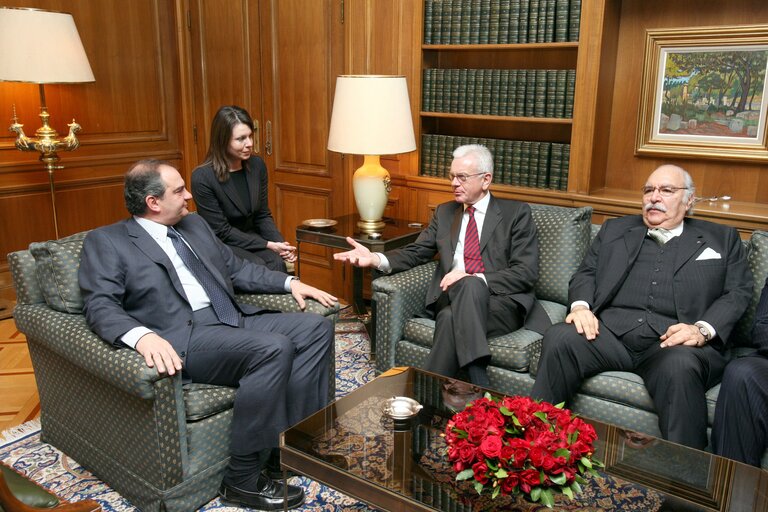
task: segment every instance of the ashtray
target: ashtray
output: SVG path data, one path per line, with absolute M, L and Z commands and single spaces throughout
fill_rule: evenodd
M 302 224 L 307 227 L 312 228 L 318 229 L 331 227 L 337 225 L 338 221 L 331 219 L 325 219 L 320 218 L 316 219 L 308 219 L 303 221 Z
M 395 396 L 385 401 L 383 409 L 384 414 L 395 420 L 406 420 L 416 416 L 423 407 L 422 405 L 415 400 L 408 397 Z

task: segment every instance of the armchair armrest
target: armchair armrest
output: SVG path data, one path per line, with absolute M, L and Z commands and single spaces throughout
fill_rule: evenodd
M 402 338 L 404 326 L 407 320 L 424 310 L 425 299 L 437 262 L 430 262 L 400 273 L 379 277 L 372 282 L 373 299 L 376 303 L 376 323 L 375 327 L 377 347 L 376 362 L 376 371 L 381 372 L 385 371 L 395 365 L 395 345 Z
M 51 309 L 44 304 L 18 305 L 13 313 L 19 329 L 25 333 L 30 342 L 39 343 L 68 362 L 129 394 L 148 400 L 154 399 L 156 394 L 155 382 L 165 378 L 176 379 L 180 389 L 181 383 L 180 373 L 170 377 L 164 374 L 159 374 L 156 369 L 147 367 L 142 356 L 130 348 L 117 348 L 106 342 L 90 330 L 83 315 L 58 312 Z
M 238 294 L 236 298 L 238 302 L 244 303 L 268 309 L 284 312 L 300 312 L 301 310 L 291 294 L 287 293 L 283 294 Z M 338 303 L 331 307 L 326 307 L 311 298 L 306 300 L 307 306 L 305 311 L 319 314 L 325 316 L 336 315 L 340 308 Z

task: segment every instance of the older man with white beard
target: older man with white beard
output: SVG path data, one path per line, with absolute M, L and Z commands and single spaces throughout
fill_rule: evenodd
M 665 164 L 652 173 L 642 188 L 643 214 L 612 219 L 605 222 L 569 285 L 570 312 L 565 321 L 550 328 L 545 335 L 540 363 L 532 396 L 555 403 L 569 401 L 577 392 L 583 380 L 603 371 L 617 370 L 634 372 L 643 378 L 659 417 L 659 428 L 665 439 L 701 449 L 707 446 L 707 412 L 705 391 L 720 381 L 727 360 L 723 354 L 734 326 L 746 308 L 752 292 L 753 281 L 739 235 L 734 228 L 685 217 L 693 206 L 695 188 L 690 175 L 680 167 Z

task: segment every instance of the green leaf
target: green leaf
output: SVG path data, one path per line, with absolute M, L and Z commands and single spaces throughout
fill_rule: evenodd
M 499 468 L 495 473 L 495 476 L 500 479 L 506 478 L 508 476 L 508 472 L 504 469 L 503 468 Z
M 574 498 L 574 494 L 571 488 L 569 487 L 564 487 L 561 489 L 563 494 L 566 495 L 569 499 L 573 500 Z
M 553 406 L 556 408 L 563 409 L 565 404 L 565 402 L 561 402 Z
M 540 498 L 542 490 L 540 487 L 536 487 L 532 489 L 530 493 L 531 500 L 535 502 L 538 502 Z
M 586 467 L 591 469 L 592 467 L 592 463 L 588 457 L 582 457 L 580 460 L 581 463 Z
M 499 409 L 499 410 L 503 415 L 508 416 L 513 416 L 514 414 L 512 411 L 507 408 L 503 406 L 502 405 Z
M 492 497 L 492 499 L 495 499 L 497 497 L 500 492 L 501 488 L 500 486 L 497 486 L 493 488 Z
M 541 411 L 537 411 L 532 415 L 538 418 L 547 424 L 549 424 L 549 421 L 545 413 Z
M 558 485 L 563 485 L 566 483 L 567 479 L 566 475 L 563 473 L 562 473 L 555 475 L 551 475 L 550 478 L 552 482 Z
M 519 421 L 517 417 L 516 416 L 512 416 L 512 420 L 514 425 L 518 427 L 521 427 L 522 425 Z
M 456 479 L 458 481 L 462 481 L 474 477 L 474 473 L 473 469 L 469 468 L 464 470 L 457 474 Z
M 569 450 L 564 448 L 560 448 L 554 452 L 554 457 L 563 457 L 569 460 L 570 456 L 570 452 Z
M 477 481 L 474 482 L 474 487 L 478 495 L 482 495 L 483 488 L 483 484 Z
M 552 508 L 554 504 L 554 498 L 550 489 L 544 489 L 541 494 L 541 503 L 545 505 L 548 508 Z
M 571 485 L 571 489 L 577 494 L 582 492 L 582 488 L 578 481 L 574 481 Z

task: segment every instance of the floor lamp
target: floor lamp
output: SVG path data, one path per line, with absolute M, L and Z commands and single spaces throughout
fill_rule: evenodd
M 57 151 L 62 150 L 71 151 L 80 146 L 76 134 L 81 128 L 74 120 L 68 126 L 70 131 L 63 139 L 49 124 L 49 117 L 45 97 L 44 84 L 81 83 L 95 81 L 72 15 L 67 13 L 24 8 L 13 8 L 1 7 L 0 13 L 0 81 L 35 83 L 39 85 L 41 127 L 36 130 L 34 138 L 24 134 L 23 125 L 19 123 L 13 107 L 13 122 L 9 129 L 17 134 L 15 145 L 20 151 L 35 151 L 40 153 L 40 159 L 48 173 L 50 186 L 55 235 L 58 240 L 59 234 L 55 197 L 54 171 L 61 168 Z
M 353 174 L 353 191 L 360 219 L 357 226 L 365 233 L 379 232 L 384 228 L 383 216 L 390 189 L 390 175 L 380 164 L 380 155 L 407 153 L 416 149 L 407 85 L 405 77 L 380 75 L 344 75 L 337 78 L 327 149 L 338 153 L 364 155 L 364 164 Z

